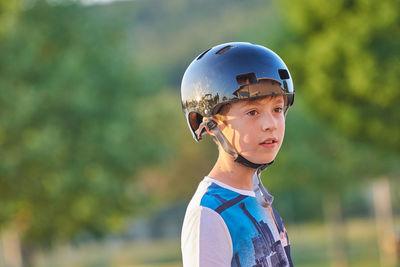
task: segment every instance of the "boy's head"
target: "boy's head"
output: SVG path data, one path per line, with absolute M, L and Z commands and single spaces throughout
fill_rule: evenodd
M 288 109 L 294 102 L 294 92 L 292 80 L 285 64 L 275 53 L 264 47 L 247 43 L 229 43 L 216 46 L 200 54 L 188 67 L 182 80 L 181 93 L 183 110 L 189 127 L 196 141 L 200 141 L 203 134 L 207 132 L 213 135 L 223 150 L 234 157 L 235 161 L 252 168 L 258 168 L 272 161 L 275 157 L 281 145 L 283 137 L 285 116 Z

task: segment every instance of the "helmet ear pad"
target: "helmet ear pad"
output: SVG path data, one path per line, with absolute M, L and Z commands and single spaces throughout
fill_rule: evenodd
M 190 126 L 191 127 L 193 132 L 194 132 L 198 129 L 199 129 L 200 124 L 203 122 L 203 116 L 200 114 L 196 112 L 190 112 L 188 118 Z M 196 136 L 198 140 L 201 135 L 200 133 L 199 136 Z M 205 132 L 205 129 L 204 130 Z
M 195 135 L 196 141 L 200 141 L 202 139 L 202 135 L 206 133 L 210 134 L 214 139 L 215 137 L 212 130 L 216 128 L 219 123 L 217 123 L 218 119 L 214 115 L 211 119 L 211 117 L 205 117 L 200 114 L 196 112 L 191 112 L 189 115 L 189 120 L 190 126 L 191 126 Z

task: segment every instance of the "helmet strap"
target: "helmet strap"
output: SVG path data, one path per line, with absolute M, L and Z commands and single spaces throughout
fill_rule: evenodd
M 202 124 L 201 122 L 201 127 L 205 127 L 206 128 L 208 132 L 212 132 L 220 144 L 224 151 L 231 155 L 234 159 L 234 161 L 239 163 L 247 167 L 255 169 L 260 169 L 261 171 L 265 169 L 271 164 L 273 163 L 273 161 L 271 162 L 262 164 L 254 163 L 248 160 L 238 153 L 237 152 L 236 150 L 232 145 L 226 138 L 222 133 L 217 126 L 217 124 L 213 119 L 207 118 Z
M 239 163 L 247 167 L 255 169 L 253 176 L 253 188 L 252 188 L 255 193 L 257 200 L 261 206 L 266 207 L 270 206 L 272 203 L 274 198 L 263 185 L 261 181 L 260 176 L 261 172 L 275 161 L 272 161 L 268 163 L 260 164 L 254 163 L 248 160 L 238 153 L 231 144 L 222 133 L 217 126 L 217 123 L 212 119 L 208 118 L 199 126 L 202 128 L 206 128 L 208 132 L 212 132 L 224 150 L 234 158 L 234 161 Z
M 243 155 L 238 154 L 237 159 L 236 157 L 234 161 L 239 163 L 243 165 L 254 169 L 258 169 L 258 168 L 263 166 L 266 165 L 268 166 L 271 163 L 261 164 L 254 163 L 248 160 L 242 156 Z
M 259 167 L 261 168 L 257 168 L 253 175 L 253 188 L 252 188 L 255 193 L 256 197 L 257 200 L 260 205 L 267 208 L 267 207 L 271 205 L 274 199 L 274 198 L 263 185 L 260 178 L 260 174 L 266 167 L 265 168 Z

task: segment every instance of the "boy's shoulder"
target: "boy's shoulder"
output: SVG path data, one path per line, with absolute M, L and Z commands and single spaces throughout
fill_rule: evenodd
M 245 190 L 241 190 L 231 187 L 213 179 L 206 176 L 200 183 L 196 192 L 193 197 L 191 202 L 188 206 L 199 206 L 208 208 L 213 210 L 218 213 L 220 213 L 229 207 L 235 204 L 248 197 L 254 197 L 254 192 Z

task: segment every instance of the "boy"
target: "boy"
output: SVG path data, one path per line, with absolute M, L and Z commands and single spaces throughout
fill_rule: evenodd
M 273 162 L 281 146 L 284 134 L 286 113 L 294 100 L 294 92 L 292 80 L 286 65 L 275 53 L 264 47 L 247 43 L 228 43 L 216 46 L 200 54 L 188 67 L 182 80 L 181 93 L 183 110 L 189 127 L 196 141 L 200 141 L 204 133 L 209 133 L 218 145 L 219 153 L 217 161 L 207 177 L 203 179 L 188 206 L 183 224 L 181 242 L 184 267 L 203 266 L 209 267 L 218 266 L 257 266 L 280 267 L 293 266 L 290 255 L 289 240 L 281 219 L 272 205 L 273 198 L 263 186 L 260 179 L 260 172 Z

